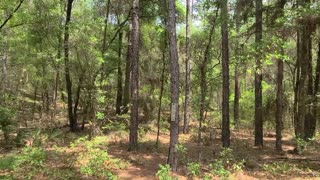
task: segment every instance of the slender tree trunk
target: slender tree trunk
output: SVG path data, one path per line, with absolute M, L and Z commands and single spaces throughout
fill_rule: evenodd
M 170 166 L 173 171 L 177 171 L 178 161 L 178 156 L 176 146 L 178 144 L 179 128 L 179 65 L 178 61 L 179 59 L 177 49 L 176 26 L 176 7 L 175 0 L 168 0 L 168 31 L 170 59 L 172 61 L 170 62 L 171 82 L 170 86 L 171 92 L 171 111 L 170 134 L 170 140 L 168 158 L 167 162 Z
M 229 51 L 228 24 L 228 17 L 227 0 L 223 1 L 222 2 L 221 11 L 222 21 L 221 25 L 222 43 L 222 69 L 223 81 L 222 102 L 222 141 L 223 147 L 229 147 L 230 145 L 230 130 L 229 109 L 229 59 Z
M 236 129 L 240 128 L 239 127 L 239 108 L 240 90 L 240 83 L 239 81 L 240 75 L 238 66 L 240 65 L 241 58 L 240 60 L 241 51 L 241 47 L 238 45 L 237 46 L 235 49 L 236 61 L 234 69 L 234 109 L 234 124 Z M 236 30 L 237 34 L 239 34 L 240 24 L 240 5 L 239 0 L 238 0 L 236 4 L 236 9 L 235 11 L 236 15 L 235 19 L 236 23 Z M 237 44 L 239 44 L 239 38 L 236 39 L 237 43 Z
M 101 52 L 102 52 L 102 56 L 105 57 L 105 55 L 107 48 L 107 38 L 108 22 L 109 14 L 110 4 L 110 0 L 107 0 L 106 9 L 105 21 L 104 26 L 103 41 Z M 105 61 L 105 58 L 104 59 Z
M 307 47 L 308 67 L 308 79 L 307 96 L 310 100 L 311 99 L 314 97 L 314 84 L 313 80 L 312 53 L 312 43 L 311 32 L 308 32 L 308 36 L 306 40 L 308 45 Z M 315 117 L 313 113 L 314 106 L 312 105 L 313 103 L 313 101 L 309 101 L 306 107 L 305 125 L 304 129 L 305 133 L 305 140 L 307 140 L 307 141 L 314 136 L 315 132 L 316 125 L 316 121 Z M 307 28 L 310 29 L 310 28 L 311 27 Z
M 121 67 L 122 61 L 122 33 L 119 33 L 119 41 L 118 58 L 118 78 L 117 91 L 116 108 L 116 114 L 120 114 L 121 113 L 122 97 L 123 92 L 122 89 L 122 75 L 123 75 Z
M 162 54 L 163 66 L 162 65 L 161 81 L 160 79 L 161 83 L 160 92 L 159 101 L 159 105 L 157 121 L 157 134 L 156 147 L 159 147 L 159 143 L 160 129 L 161 112 L 162 104 L 162 100 L 164 89 L 165 72 L 166 62 L 164 61 L 166 61 L 165 57 L 166 52 L 166 48 L 163 49 L 165 49 Z M 166 42 L 165 44 L 167 44 Z
M 262 94 L 262 70 L 261 57 L 260 53 L 262 49 L 261 47 L 262 35 L 262 0 L 255 0 L 256 4 L 256 15 L 255 13 L 256 19 L 256 30 L 255 34 L 256 34 L 255 40 L 257 47 L 256 61 L 255 82 L 255 146 L 263 147 L 263 123 Z
M 276 105 L 276 112 L 275 116 L 276 122 L 276 150 L 278 151 L 282 151 L 282 132 L 281 134 L 282 129 L 282 125 L 283 109 L 283 61 L 282 59 L 278 59 L 277 66 L 277 86 Z M 281 46 L 281 53 L 283 53 L 283 49 Z
M 130 29 L 128 33 L 128 43 L 127 52 L 126 63 L 125 76 L 125 80 L 123 96 L 123 104 L 122 104 L 124 109 L 123 109 L 122 113 L 124 114 L 128 112 L 129 107 L 128 106 L 130 98 L 130 90 L 131 72 L 131 60 L 130 60 L 132 52 L 131 38 L 131 34 L 130 36 L 132 30 Z
M 190 0 L 187 0 L 187 7 L 186 26 L 186 60 L 185 64 L 186 76 L 185 94 L 184 119 L 183 133 L 185 134 L 189 132 L 189 128 L 190 110 L 190 91 L 191 87 L 190 83 L 190 61 L 191 57 L 190 44 L 190 27 L 192 16 L 192 12 Z
M 313 114 L 315 118 L 314 123 L 312 125 L 312 132 L 313 130 L 312 134 L 314 135 L 315 134 L 314 130 L 315 131 L 317 123 L 317 112 L 318 108 L 317 103 L 318 105 L 318 100 L 317 95 L 319 90 L 320 76 L 320 40 L 318 43 L 318 52 L 317 57 L 316 72 L 314 86 L 314 101 Z
M 72 88 L 72 84 L 70 74 L 69 55 L 69 26 L 71 18 L 72 6 L 73 0 L 68 0 L 67 5 L 67 10 L 65 26 L 64 43 L 65 58 L 64 56 L 65 64 L 65 72 L 66 84 L 68 104 L 68 111 L 70 130 L 73 131 L 73 132 L 77 130 L 77 123 L 75 119 L 74 120 L 73 107 Z
M 207 67 L 209 62 L 210 56 L 210 50 L 212 42 L 212 37 L 214 32 L 215 26 L 215 19 L 210 30 L 209 36 L 209 40 L 204 53 L 204 59 L 200 67 L 200 99 L 199 118 L 198 137 L 198 145 L 202 144 L 201 143 L 202 137 L 202 124 L 205 118 L 204 119 L 204 115 L 206 104 L 206 103 L 205 99 L 207 95 Z
M 74 112 L 74 118 L 77 123 L 77 113 L 80 97 L 81 90 L 82 86 L 81 88 L 82 84 L 84 75 L 81 75 L 79 78 L 78 86 L 77 88 L 74 107 L 73 114 Z
M 129 151 L 132 151 L 137 150 L 138 146 L 138 114 L 139 116 L 138 109 L 139 87 L 139 0 L 133 0 L 132 21 L 132 34 L 131 38 L 132 48 L 132 54 L 131 59 L 132 64 L 131 69 L 132 67 L 131 88 L 131 100 L 132 104 L 131 109 L 130 128 L 129 145 Z

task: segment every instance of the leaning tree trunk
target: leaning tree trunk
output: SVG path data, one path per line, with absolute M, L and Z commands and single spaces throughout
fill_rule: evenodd
M 72 6 L 73 0 L 68 0 L 67 5 L 67 10 L 65 26 L 64 43 L 64 51 L 65 58 L 64 56 L 65 64 L 65 74 L 66 82 L 67 96 L 68 102 L 67 100 L 68 106 L 68 111 L 70 130 L 73 131 L 73 132 L 77 130 L 77 122 L 75 118 L 74 119 L 73 107 L 72 88 L 72 83 L 70 75 L 69 53 L 69 26 L 71 18 Z
M 222 20 L 221 26 L 222 42 L 222 69 L 223 81 L 222 102 L 222 141 L 223 147 L 229 147 L 230 145 L 230 131 L 229 110 L 229 90 L 230 92 L 229 85 L 229 47 L 228 42 L 229 44 L 228 31 L 228 17 L 227 0 L 223 1 L 222 0 L 221 12 Z
M 132 34 L 131 38 L 132 48 L 132 54 L 131 59 L 132 64 L 131 69 L 132 67 L 131 88 L 131 104 L 132 102 L 131 111 L 130 125 L 129 146 L 129 151 L 134 151 L 138 149 L 138 108 L 139 86 L 139 34 L 139 0 L 134 0 L 133 2 L 132 19 Z
M 178 155 L 176 147 L 178 143 L 179 121 L 179 68 L 177 47 L 176 28 L 176 9 L 175 0 L 168 0 L 168 32 L 169 42 L 170 56 L 171 64 L 170 62 L 171 82 L 170 86 L 171 92 L 171 111 L 170 134 L 170 140 L 168 158 L 167 162 L 170 166 L 173 171 L 177 171 L 178 159 Z
M 184 122 L 183 133 L 185 134 L 189 132 L 189 128 L 190 110 L 190 88 L 191 90 L 190 83 L 191 83 L 190 78 L 190 61 L 191 57 L 190 44 L 190 25 L 192 17 L 191 3 L 190 0 L 187 0 L 187 7 L 186 26 L 186 59 L 185 66 L 186 74 L 185 91 L 184 118 Z
M 120 114 L 121 113 L 122 97 L 123 92 L 122 91 L 122 71 L 121 67 L 122 57 L 122 33 L 119 33 L 119 38 L 118 61 L 118 72 L 117 91 L 116 108 L 116 114 Z
M 256 18 L 256 22 L 255 26 L 256 30 L 255 35 L 256 35 L 255 40 L 257 47 L 256 61 L 255 80 L 255 146 L 259 146 L 262 147 L 263 145 L 263 123 L 262 94 L 262 70 L 261 57 L 260 53 L 262 49 L 261 50 L 262 32 L 262 0 L 256 0 L 256 10 L 255 14 Z

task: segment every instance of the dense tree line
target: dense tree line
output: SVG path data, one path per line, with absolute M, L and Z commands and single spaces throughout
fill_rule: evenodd
M 89 1 L 77 0 L 1 0 L 0 5 L 0 53 L 1 63 L 0 126 L 7 141 L 10 127 L 26 127 L 34 126 L 34 122 L 45 120 L 47 126 L 66 124 L 62 117 L 67 117 L 70 130 L 74 132 L 84 129 L 86 124 L 90 125 L 91 136 L 99 134 L 100 125 L 115 117 L 118 120 L 129 119 L 129 151 L 139 150 L 139 124 L 153 123 L 157 126 L 158 144 L 161 123 L 170 123 L 170 142 L 167 162 L 173 170 L 177 170 L 178 162 L 177 148 L 179 133 L 190 133 L 190 127 L 196 125 L 198 129 L 198 146 L 203 143 L 203 134 L 217 127 L 221 128 L 222 147 L 233 146 L 230 139 L 232 129 L 250 128 L 254 125 L 254 145 L 263 148 L 264 129 L 273 129 L 276 134 L 275 146 L 278 151 L 282 150 L 282 131 L 293 131 L 297 140 L 297 152 L 304 147 L 300 140 L 308 141 L 315 136 L 319 117 L 318 102 L 320 75 L 320 38 L 319 34 L 320 14 L 320 5 L 318 1 L 302 0 L 292 1 L 280 0 L 256 1 L 240 0 L 235 1 L 219 0 L 182 1 L 178 0 L 93 0 Z

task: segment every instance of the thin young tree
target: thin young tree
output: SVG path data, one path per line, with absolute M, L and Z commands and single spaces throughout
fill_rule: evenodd
M 139 0 L 133 0 L 132 19 L 132 25 L 131 42 L 132 46 L 131 57 L 131 65 L 132 71 L 131 69 L 132 74 L 131 81 L 131 104 L 132 102 L 131 111 L 130 125 L 129 146 L 129 151 L 132 151 L 137 150 L 138 146 L 138 109 L 139 87 Z
M 169 40 L 168 40 L 170 52 L 170 68 L 171 76 L 170 80 L 171 82 L 170 86 L 171 92 L 171 111 L 170 134 L 170 140 L 168 158 L 167 162 L 170 166 L 173 171 L 177 171 L 178 159 L 178 155 L 177 151 L 176 146 L 178 142 L 179 120 L 179 72 L 178 53 L 177 48 L 176 25 L 176 7 L 175 0 L 168 0 L 168 36 Z
M 260 53 L 261 49 L 262 37 L 262 0 L 255 0 L 256 5 L 255 10 L 256 23 L 255 24 L 255 40 L 257 51 L 255 59 L 256 59 L 255 81 L 255 141 L 254 145 L 256 146 L 263 147 L 263 123 L 262 94 L 262 66 Z
M 71 18 L 72 8 L 73 0 L 68 0 L 67 3 L 67 8 L 65 25 L 64 40 L 64 53 L 65 71 L 66 85 L 67 93 L 67 97 L 68 111 L 70 130 L 72 131 L 76 131 L 77 129 L 77 121 L 74 116 L 73 107 L 72 87 L 72 83 L 70 75 L 70 71 L 69 54 L 69 26 Z
M 185 81 L 185 95 L 184 114 L 184 120 L 183 133 L 185 134 L 189 132 L 189 128 L 190 110 L 190 82 L 191 84 L 190 77 L 190 61 L 191 57 L 190 44 L 190 26 L 192 18 L 192 15 L 191 4 L 190 0 L 187 0 L 187 5 L 186 26 L 186 57 L 185 68 L 186 74 Z
M 229 109 L 229 90 L 230 92 L 229 85 L 229 50 L 228 23 L 228 10 L 227 5 L 228 1 L 226 0 L 222 0 L 221 3 L 221 16 L 222 18 L 221 23 L 222 45 L 222 70 L 223 80 L 222 101 L 222 143 L 223 147 L 229 147 L 230 145 L 230 130 Z

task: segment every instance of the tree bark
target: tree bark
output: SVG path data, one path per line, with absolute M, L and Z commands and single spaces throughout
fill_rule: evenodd
M 123 75 L 121 66 L 122 62 L 122 33 L 119 33 L 119 38 L 118 61 L 118 72 L 117 91 L 116 108 L 116 114 L 121 114 L 122 97 L 123 92 L 122 87 L 122 75 Z
M 73 132 L 77 130 L 77 123 L 73 113 L 73 106 L 72 87 L 72 83 L 70 75 L 69 55 L 69 26 L 71 18 L 72 6 L 73 0 L 68 0 L 67 5 L 67 10 L 65 26 L 64 43 L 64 51 L 65 58 L 64 56 L 65 64 L 65 72 L 66 84 L 68 104 L 68 111 L 70 130 L 73 131 Z
M 126 63 L 125 76 L 125 80 L 123 96 L 123 101 L 122 106 L 123 104 L 123 109 L 122 114 L 123 114 L 127 113 L 129 108 L 128 106 L 130 99 L 130 90 L 131 72 L 131 60 L 130 60 L 132 52 L 131 37 L 131 32 L 132 30 L 131 27 L 128 33 L 128 43 L 127 52 Z
M 176 7 L 175 0 L 168 0 L 168 29 L 170 60 L 170 68 L 171 76 L 170 78 L 171 82 L 170 86 L 171 94 L 171 111 L 170 134 L 170 140 L 168 158 L 167 162 L 170 166 L 173 171 L 177 171 L 178 161 L 178 156 L 176 146 L 178 142 L 179 122 L 179 65 L 178 61 L 179 59 L 177 49 L 176 26 Z
M 225 147 L 229 147 L 230 145 L 230 130 L 229 109 L 229 90 L 230 92 L 229 85 L 229 50 L 228 23 L 228 15 L 227 0 L 223 0 L 225 1 L 222 1 L 221 10 L 222 21 L 221 25 L 222 43 L 222 70 L 223 80 L 222 101 L 222 146 Z
M 262 94 L 262 68 L 260 51 L 263 49 L 261 49 L 262 33 L 262 0 L 255 0 L 256 4 L 256 10 L 255 14 L 256 18 L 256 29 L 255 36 L 256 34 L 255 40 L 257 48 L 256 60 L 255 81 L 255 146 L 263 147 L 263 123 Z
M 132 21 L 132 34 L 131 38 L 132 48 L 132 53 L 131 60 L 132 64 L 131 69 L 132 67 L 131 88 L 131 104 L 132 102 L 131 111 L 130 126 L 129 147 L 129 151 L 134 151 L 138 149 L 138 114 L 139 116 L 138 109 L 139 87 L 139 0 L 133 0 Z
M 186 134 L 189 132 L 189 128 L 190 110 L 190 91 L 191 87 L 190 82 L 191 84 L 190 77 L 190 61 L 191 57 L 190 44 L 190 26 L 192 18 L 192 13 L 191 4 L 190 0 L 187 0 L 187 6 L 186 25 L 186 59 L 185 66 L 186 74 L 185 81 L 186 79 L 185 90 L 185 94 L 184 113 L 184 120 L 183 133 Z

